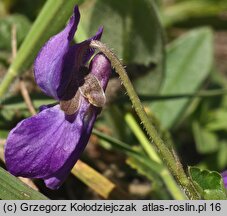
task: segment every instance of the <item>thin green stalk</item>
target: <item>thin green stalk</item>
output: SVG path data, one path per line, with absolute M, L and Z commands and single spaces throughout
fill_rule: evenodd
M 93 129 L 92 133 L 103 140 L 109 142 L 114 148 L 115 149 L 126 154 L 127 156 L 132 158 L 136 160 L 143 165 L 148 167 L 157 174 L 157 176 L 161 174 L 163 170 L 163 165 L 160 164 L 154 161 L 150 162 L 152 161 L 147 157 L 143 155 L 141 155 L 141 153 L 137 151 L 127 144 L 117 139 L 107 135 L 95 129 Z
M 120 151 L 127 153 L 131 153 L 129 154 L 133 155 L 139 156 L 139 153 L 137 152 L 128 145 L 125 143 L 117 139 L 107 135 L 95 129 L 93 129 L 92 132 L 93 134 L 106 141 L 109 142 L 114 145 L 114 147 Z
M 161 160 L 156 152 L 155 148 L 153 147 L 139 126 L 138 126 L 136 121 L 132 115 L 133 114 L 127 113 L 126 113 L 125 117 L 124 115 L 125 120 L 129 127 L 133 132 L 137 138 L 140 142 L 145 151 L 149 157 L 151 159 L 159 163 L 161 163 Z
M 163 26 L 168 27 L 178 22 L 180 22 L 188 20 L 193 17 L 194 18 L 198 18 L 216 16 L 221 13 L 227 9 L 227 5 L 226 1 L 218 1 L 220 2 L 215 1 L 199 0 L 201 1 L 196 0 L 193 0 L 189 1 L 183 1 L 173 5 L 165 8 L 163 11 L 162 20 Z
M 161 158 L 164 160 L 171 173 L 172 173 L 187 195 L 189 199 L 198 199 L 200 198 L 197 192 L 192 183 L 186 175 L 182 167 L 177 164 L 174 157 L 159 135 L 155 128 L 151 123 L 146 113 L 138 96 L 135 91 L 133 86 L 125 70 L 120 61 L 112 51 L 105 45 L 99 41 L 93 40 L 90 45 L 92 48 L 96 48 L 105 54 L 110 61 L 113 67 L 119 75 L 122 82 L 128 94 L 133 106 L 143 125 L 146 130 L 151 141 L 157 148 Z
M 47 40 L 51 36 L 55 34 L 62 28 L 72 12 L 73 12 L 73 7 L 76 3 L 79 4 L 83 1 L 81 0 L 66 0 L 68 1 L 62 0 L 47 0 L 39 15 L 32 26 L 28 34 L 20 47 L 16 56 L 13 62 L 10 66 L 4 78 L 1 83 L 0 88 L 0 99 L 2 100 L 3 96 L 7 91 L 10 85 L 11 85 L 15 78 L 22 74 L 32 63 L 34 61 L 35 57 L 42 46 Z
M 227 89 L 225 88 L 220 88 L 222 89 L 203 90 L 196 93 L 190 93 L 180 94 L 162 95 L 138 95 L 141 101 L 151 101 L 168 100 L 178 99 L 187 98 L 194 98 L 198 97 L 201 98 L 212 97 L 219 96 L 227 94 Z M 124 102 L 126 101 L 126 97 L 121 97 L 121 98 L 116 101 L 118 102 Z
M 172 176 L 168 170 L 163 164 L 160 158 L 156 152 L 154 148 L 149 141 L 146 136 L 143 132 L 134 118 L 131 113 L 127 113 L 125 116 L 125 120 L 130 128 L 133 132 L 150 158 L 151 159 L 158 163 L 162 164 L 164 166 L 162 170 L 161 170 L 159 174 L 167 187 L 173 198 L 179 200 L 184 200 L 185 198 L 185 196 L 179 188 Z

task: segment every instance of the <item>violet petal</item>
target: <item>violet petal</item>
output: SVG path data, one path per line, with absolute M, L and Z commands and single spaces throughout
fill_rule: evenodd
M 223 171 L 225 172 L 221 173 L 223 180 L 225 188 L 227 188 L 227 171 Z
M 103 89 L 105 90 L 112 70 L 111 68 L 111 64 L 110 61 L 106 58 L 104 54 L 100 53 L 97 53 L 92 60 L 90 65 L 89 68 L 90 73 L 96 76 L 96 77 L 100 82 Z
M 85 147 L 90 136 L 95 120 L 101 109 L 90 104 L 87 99 L 81 96 L 81 101 L 80 106 L 76 114 L 69 116 L 62 111 L 58 105 L 50 108 L 46 107 L 37 115 L 21 121 L 10 133 L 7 139 L 5 149 L 5 155 L 6 165 L 9 171 L 14 175 L 32 178 L 43 178 L 46 184 L 49 188 L 56 189 L 61 185 L 78 159 Z M 97 54 L 92 61 L 90 68 L 90 72 L 99 79 L 101 85 L 104 91 L 105 90 L 111 71 L 110 61 L 102 54 Z
M 93 126 L 97 116 L 100 112 L 101 108 L 94 107 L 88 103 L 86 99 L 82 98 L 82 106 L 87 107 L 87 111 L 84 120 L 85 123 L 83 132 L 77 145 L 75 149 L 68 159 L 66 160 L 64 165 L 58 171 L 48 178 L 45 178 L 45 182 L 46 186 L 52 189 L 56 189 L 60 187 L 63 182 L 67 177 L 73 167 L 79 158 L 81 154 L 86 146 L 90 137 Z
M 7 140 L 5 150 L 5 155 L 6 165 L 9 171 L 14 175 L 32 178 L 45 178 L 51 176 L 61 168 L 72 154 L 75 150 L 74 156 L 81 153 L 79 149 L 84 148 L 83 143 L 80 142 L 82 136 L 86 136 L 88 124 L 94 124 L 94 112 L 89 109 L 90 103 L 84 103 L 77 114 L 67 119 L 63 111 L 60 110 L 59 105 L 46 109 L 34 116 L 24 120 L 17 125 L 10 133 Z
M 77 5 L 74 9 L 74 13 L 64 30 L 49 39 L 40 51 L 35 61 L 34 66 L 34 72 L 36 81 L 40 88 L 48 95 L 58 99 L 57 91 L 56 90 L 59 86 L 61 81 L 61 77 L 62 69 L 64 62 L 64 56 L 68 51 L 70 46 L 70 42 L 72 41 L 80 19 L 80 15 Z
M 35 61 L 34 66 L 34 72 L 36 81 L 39 86 L 47 95 L 51 96 L 57 100 L 64 99 L 69 99 L 69 92 L 65 92 L 69 87 L 72 94 L 70 94 L 71 98 L 77 89 L 77 86 L 75 86 L 75 80 L 78 73 L 79 68 L 88 61 L 93 54 L 95 50 L 89 48 L 89 44 L 91 40 L 99 40 L 101 37 L 103 29 L 100 27 L 96 35 L 85 41 L 81 43 L 70 46 L 77 28 L 80 19 L 80 15 L 77 5 L 74 9 L 74 13 L 70 20 L 66 26 L 63 31 L 54 36 L 47 41 L 40 51 Z M 73 84 L 70 87 L 69 84 Z M 65 98 L 66 94 L 68 98 Z
M 101 37 L 103 30 L 103 28 L 99 28 L 96 34 L 92 37 L 78 44 L 76 44 L 70 47 L 69 50 L 64 57 L 64 62 L 61 74 L 60 84 L 56 90 L 57 90 L 57 94 L 60 99 L 64 100 L 68 100 L 72 98 L 75 94 L 78 89 L 77 82 L 80 75 L 80 67 L 87 63 L 87 62 L 94 53 L 94 50 L 89 48 L 90 41 L 93 40 L 99 40 Z
M 50 177 L 45 179 L 45 183 L 49 188 L 53 189 L 57 189 L 62 183 L 66 178 L 68 174 L 75 164 L 86 145 L 90 136 L 94 122 L 98 113 L 102 110 L 101 109 L 88 104 L 88 101 L 84 98 L 82 98 L 81 106 L 80 109 L 85 109 L 83 108 L 87 107 L 89 115 L 86 115 L 84 121 L 87 122 L 86 125 L 86 130 L 83 131 L 83 135 L 81 137 L 79 147 L 75 149 L 75 150 L 65 163 L 64 166 L 55 173 Z M 99 80 L 103 89 L 104 90 L 105 90 L 111 73 L 111 65 L 108 59 L 102 54 L 97 54 L 93 59 L 90 65 L 90 73 L 91 73 L 96 76 Z

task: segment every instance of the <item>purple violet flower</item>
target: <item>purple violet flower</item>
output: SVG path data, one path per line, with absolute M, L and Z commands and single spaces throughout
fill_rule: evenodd
M 34 63 L 34 71 L 36 82 L 46 94 L 60 101 L 60 105 L 50 106 L 42 106 L 41 112 L 34 116 L 21 121 L 9 134 L 5 148 L 5 159 L 7 168 L 12 175 L 33 178 L 40 178 L 44 179 L 46 186 L 52 189 L 57 189 L 63 182 L 85 148 L 91 134 L 92 129 L 97 116 L 100 112 L 105 102 L 105 96 L 104 92 L 111 72 L 111 66 L 109 60 L 102 54 L 96 54 L 89 66 L 89 69 L 85 66 L 94 53 L 94 50 L 89 48 L 89 44 L 91 40 L 100 40 L 103 28 L 99 29 L 95 36 L 78 44 L 71 45 L 80 18 L 80 14 L 77 5 L 73 14 L 63 31 L 52 37 L 43 47 L 40 51 Z
M 225 171 L 221 173 L 223 180 L 225 188 L 227 189 L 227 171 Z

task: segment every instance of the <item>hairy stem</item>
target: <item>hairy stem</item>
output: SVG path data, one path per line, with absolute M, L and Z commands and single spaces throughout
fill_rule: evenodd
M 110 61 L 113 67 L 119 75 L 122 82 L 126 90 L 134 108 L 142 123 L 151 141 L 156 147 L 161 157 L 166 164 L 170 171 L 176 179 L 180 186 L 182 187 L 189 199 L 198 199 L 200 198 L 192 183 L 186 175 L 181 165 L 179 166 L 176 162 L 174 156 L 165 144 L 159 135 L 157 131 L 150 121 L 134 88 L 122 64 L 115 54 L 104 44 L 98 41 L 94 40 L 90 42 L 90 47 L 98 49 L 105 54 Z

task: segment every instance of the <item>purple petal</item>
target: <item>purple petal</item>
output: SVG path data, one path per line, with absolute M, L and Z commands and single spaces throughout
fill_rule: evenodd
M 101 27 L 96 34 L 96 35 L 85 41 L 81 43 L 70 46 L 77 28 L 80 18 L 80 14 L 77 6 L 74 10 L 74 15 L 71 17 L 69 22 L 63 31 L 52 37 L 43 47 L 40 51 L 35 61 L 34 66 L 34 72 L 36 81 L 40 88 L 48 95 L 53 97 L 57 100 L 64 99 L 70 99 L 65 97 L 69 97 L 69 92 L 65 90 L 69 88 L 71 93 L 70 96 L 74 95 L 77 88 L 75 80 L 78 74 L 79 68 L 88 61 L 93 54 L 95 50 L 89 48 L 89 44 L 91 40 L 99 40 L 101 37 L 103 29 Z
M 87 62 L 91 57 L 94 53 L 94 49 L 89 48 L 90 41 L 93 40 L 100 40 L 103 30 L 103 28 L 99 28 L 99 29 L 95 35 L 87 40 L 84 41 L 78 44 L 76 44 L 69 48 L 69 52 L 65 55 L 64 60 L 64 64 L 62 69 L 60 85 L 57 89 L 57 93 L 58 97 L 59 98 L 63 100 L 68 100 L 72 98 L 75 94 L 76 91 L 78 90 L 77 81 L 80 75 L 79 71 L 81 66 L 82 66 L 87 63 Z
M 101 84 L 103 89 L 105 90 L 111 73 L 111 65 L 108 59 L 102 54 L 97 54 L 93 59 L 90 65 L 90 72 L 98 78 Z M 82 153 L 83 149 L 82 147 L 80 151 L 77 150 L 73 152 L 73 153 L 62 168 L 51 177 L 45 179 L 45 183 L 49 188 L 56 189 L 60 186 L 65 179 L 72 168 L 75 164 L 79 157 L 81 151 Z M 81 141 L 81 146 L 85 147 L 89 137 L 90 137 L 91 132 L 93 124 L 93 121 L 95 121 L 96 116 L 95 114 L 91 115 L 92 111 L 97 113 L 101 110 L 100 109 L 91 105 L 90 106 L 90 116 L 86 117 L 88 123 L 87 124 L 87 129 L 88 130 L 84 131 L 84 134 L 81 138 L 80 143 Z M 88 103 L 86 99 L 83 98 L 81 103 L 84 107 L 84 104 Z
M 75 115 L 67 116 L 59 107 L 59 105 L 44 109 L 37 115 L 24 120 L 17 125 L 10 133 L 7 139 L 5 150 L 5 155 L 6 165 L 9 171 L 14 175 L 32 178 L 43 178 L 46 184 L 49 188 L 56 189 L 61 185 L 78 159 L 85 147 L 90 136 L 95 120 L 101 109 L 93 106 L 85 98 L 81 96 L 81 102 L 79 108 Z M 90 66 L 91 73 L 95 75 L 99 80 L 104 90 L 107 84 L 111 71 L 110 62 L 101 54 L 97 54 L 93 60 Z
M 112 69 L 111 71 L 111 66 L 110 61 L 106 58 L 104 54 L 99 53 L 97 54 L 96 54 L 91 63 L 89 68 L 90 72 L 91 73 L 96 76 L 96 77 L 100 82 L 103 89 L 105 90 L 110 76 Z
M 46 186 L 52 189 L 58 189 L 67 177 L 73 167 L 79 158 L 81 154 L 86 146 L 90 137 L 94 123 L 98 114 L 100 113 L 101 109 L 102 108 L 98 108 L 91 105 L 83 98 L 82 101 L 82 106 L 86 107 L 88 105 L 89 107 L 87 111 L 87 115 L 84 119 L 84 120 L 86 127 L 84 127 L 83 133 L 80 137 L 79 143 L 78 144 L 73 152 L 63 166 L 55 173 L 50 177 L 45 179 L 45 182 Z
M 227 171 L 223 171 L 225 172 L 221 173 L 223 180 L 225 188 L 227 188 Z
M 64 56 L 68 51 L 70 47 L 70 43 L 72 40 L 78 25 L 80 19 L 80 15 L 77 5 L 74 9 L 74 13 L 64 30 L 59 33 L 51 38 L 43 47 L 40 51 L 35 61 L 34 66 L 34 70 L 35 78 L 37 83 L 44 92 L 48 95 L 58 99 L 58 97 L 56 89 L 60 86 L 61 76 L 64 60 Z
M 59 105 L 44 110 L 37 115 L 24 120 L 17 125 L 10 133 L 6 143 L 5 154 L 6 164 L 9 171 L 14 175 L 33 178 L 45 178 L 51 176 L 61 168 L 72 154 L 75 150 L 74 156 L 81 153 L 81 149 L 85 147 L 80 141 L 87 132 L 87 125 L 93 124 L 98 111 L 95 108 L 95 112 L 89 108 L 90 104 L 85 102 L 79 111 L 75 116 L 71 116 L 71 119 L 66 119 L 64 112 L 60 110 Z

